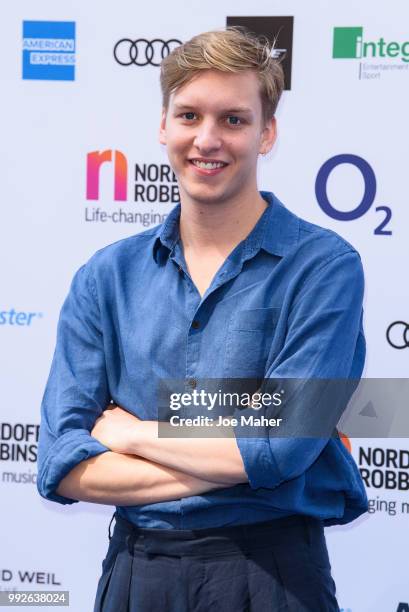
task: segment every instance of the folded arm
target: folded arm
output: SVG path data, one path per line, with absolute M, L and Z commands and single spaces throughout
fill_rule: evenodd
M 91 434 L 97 440 L 105 445 L 115 452 L 141 456 L 147 459 L 190 475 L 197 478 L 208 480 L 213 482 L 234 484 L 248 482 L 241 455 L 234 436 L 234 429 L 227 427 L 215 428 L 213 432 L 218 437 L 190 437 L 196 433 L 191 427 L 178 427 L 178 438 L 172 437 L 174 427 L 166 423 L 161 423 L 161 434 L 167 435 L 165 428 L 169 428 L 169 437 L 158 437 L 158 421 L 143 421 L 119 407 L 104 411 L 97 420 Z
M 78 463 L 61 481 L 57 489 L 57 494 L 65 498 L 82 501 L 118 506 L 139 505 L 174 500 L 193 495 L 198 495 L 212 490 L 229 486 L 228 484 L 208 482 L 178 471 L 151 462 L 137 457 L 111 452 L 106 452 Z

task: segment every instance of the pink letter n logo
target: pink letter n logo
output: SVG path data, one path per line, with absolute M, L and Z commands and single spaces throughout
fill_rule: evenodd
M 99 200 L 99 187 L 100 169 L 103 163 L 112 161 L 112 150 L 106 150 L 102 152 L 95 151 L 87 154 L 87 192 L 86 196 L 88 200 Z M 127 161 L 125 155 L 121 152 L 116 150 L 114 153 L 114 201 L 127 201 Z

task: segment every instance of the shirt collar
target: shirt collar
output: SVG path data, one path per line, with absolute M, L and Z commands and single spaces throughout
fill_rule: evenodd
M 248 259 L 262 248 L 273 255 L 285 256 L 298 241 L 299 233 L 299 218 L 286 209 L 273 193 L 265 191 L 260 191 L 260 195 L 264 198 L 268 205 L 253 229 L 244 241 L 244 258 Z M 181 206 L 179 202 L 170 212 L 162 225 L 159 225 L 153 245 L 153 256 L 157 264 L 165 261 L 179 239 L 179 223 Z
M 180 202 L 170 211 L 163 224 L 159 225 L 157 229 L 156 237 L 153 244 L 153 257 L 157 263 L 162 263 L 167 257 L 179 239 L 179 223 L 181 208 Z
M 266 209 L 267 217 L 260 247 L 274 255 L 283 256 L 287 255 L 294 246 L 298 243 L 300 227 L 300 219 L 286 208 L 283 204 L 272 192 L 260 191 L 261 196 L 266 200 L 269 205 L 268 209 Z

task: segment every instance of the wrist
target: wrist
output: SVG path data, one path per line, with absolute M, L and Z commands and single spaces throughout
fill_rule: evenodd
M 155 426 L 155 422 L 151 421 L 145 421 L 139 420 L 132 429 L 130 433 L 130 453 L 135 455 L 139 455 L 144 447 L 146 448 L 146 445 L 150 438 L 155 437 L 157 435 Z

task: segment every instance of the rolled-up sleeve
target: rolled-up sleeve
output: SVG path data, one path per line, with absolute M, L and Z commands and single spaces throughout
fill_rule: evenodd
M 365 342 L 362 325 L 362 306 L 364 287 L 364 279 L 360 256 L 354 251 L 350 250 L 337 255 L 330 256 L 307 277 L 294 298 L 288 314 L 287 332 L 282 348 L 267 367 L 264 379 L 303 379 L 305 386 L 312 379 L 326 379 L 330 381 L 356 380 L 355 386 L 350 384 L 351 393 L 356 386 L 362 373 L 365 356 Z M 330 439 L 319 435 L 281 436 L 275 435 L 274 428 L 264 428 L 261 436 L 236 437 L 250 486 L 255 489 L 262 487 L 273 488 L 304 473 L 316 460 Z M 302 393 L 292 407 L 293 431 L 307 431 L 302 423 L 308 423 L 316 406 L 311 403 L 308 392 L 304 402 Z M 339 411 L 324 399 L 321 403 L 320 410 L 329 431 L 335 428 L 340 417 Z
M 56 490 L 61 480 L 80 462 L 109 450 L 90 435 L 93 425 L 111 399 L 108 386 L 103 345 L 103 339 L 95 285 L 88 262 L 78 270 L 73 279 L 70 290 L 61 310 L 57 332 L 57 341 L 50 372 L 41 407 L 41 418 L 38 453 L 38 471 L 37 486 L 40 496 L 66 505 L 78 501 L 57 494 Z

